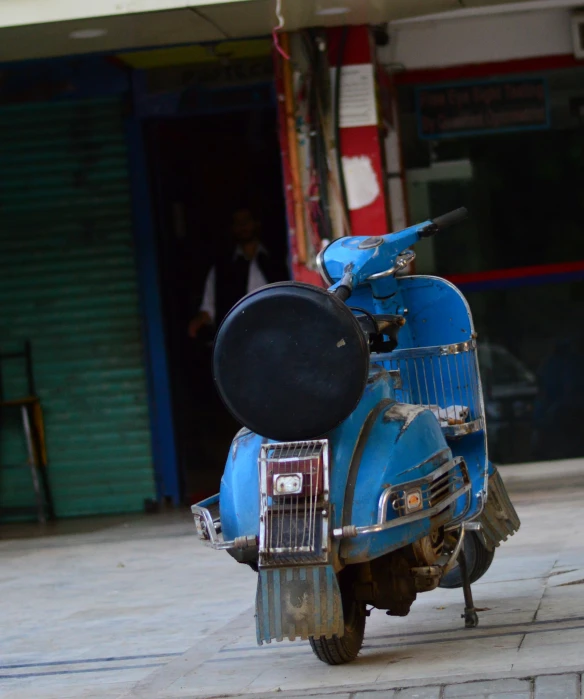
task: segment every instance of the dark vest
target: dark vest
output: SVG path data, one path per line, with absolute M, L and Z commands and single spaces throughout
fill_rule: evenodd
M 246 295 L 250 264 L 242 255 L 235 256 L 231 253 L 218 259 L 215 266 L 215 276 L 216 328 L 235 304 Z M 265 252 L 260 251 L 256 258 L 259 267 L 268 284 L 289 280 L 289 273 L 286 265 L 278 262 Z

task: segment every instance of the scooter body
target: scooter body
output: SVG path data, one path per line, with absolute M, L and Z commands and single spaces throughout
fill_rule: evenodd
M 519 521 L 498 473 L 488 460 L 484 407 L 478 370 L 476 339 L 469 307 L 459 290 L 443 278 L 394 275 L 413 258 L 408 246 L 441 229 L 440 221 L 429 221 L 396 234 L 373 238 L 353 237 L 334 241 L 319 257 L 321 272 L 330 285 L 329 293 L 344 296 L 370 339 L 369 373 L 357 407 L 339 424 L 316 438 L 281 442 L 244 428 L 236 435 L 228 457 L 219 495 L 192 507 L 200 537 L 258 571 L 256 610 L 258 643 L 308 637 L 318 658 L 333 665 L 352 660 L 361 645 L 366 604 L 401 616 L 407 614 L 418 593 L 436 588 L 457 567 L 460 587 L 465 587 L 466 626 L 478 624 L 469 584 L 481 571 L 470 569 L 464 553 L 492 557 L 495 547 L 518 529 Z

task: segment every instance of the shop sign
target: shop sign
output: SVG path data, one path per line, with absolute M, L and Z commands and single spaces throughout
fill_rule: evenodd
M 146 71 L 148 92 L 153 93 L 165 92 L 171 90 L 183 90 L 198 86 L 213 88 L 225 88 L 269 82 L 273 82 L 273 58 L 269 55 L 253 58 L 219 61 L 183 66 L 170 66 Z
M 547 86 L 545 78 L 533 78 L 479 82 L 472 84 L 463 84 L 432 86 L 418 88 L 416 96 L 416 108 L 419 137 L 426 139 L 435 139 L 526 130 L 550 128 L 549 102 Z

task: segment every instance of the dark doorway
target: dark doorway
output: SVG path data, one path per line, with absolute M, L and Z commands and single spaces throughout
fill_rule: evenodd
M 230 443 L 238 426 L 225 411 L 213 386 L 211 367 L 213 328 L 205 329 L 193 340 L 188 337 L 187 326 L 201 304 L 206 276 L 217 254 L 224 253 L 231 245 L 230 227 L 233 211 L 242 207 L 252 207 L 261 223 L 262 241 L 272 256 L 285 260 L 287 256 L 287 234 L 276 108 L 259 108 L 251 110 L 200 116 L 154 120 L 146 123 L 146 137 L 158 232 L 159 268 L 172 393 L 178 457 L 181 471 L 184 499 L 193 501 L 217 492 Z

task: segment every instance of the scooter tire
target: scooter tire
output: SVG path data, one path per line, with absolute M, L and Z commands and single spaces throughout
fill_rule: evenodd
M 355 599 L 351 592 L 342 593 L 345 624 L 345 632 L 342 637 L 334 636 L 330 638 L 322 637 L 310 637 L 309 641 L 313 652 L 319 660 L 329 665 L 340 665 L 348 663 L 356 659 L 361 649 L 363 643 L 366 619 L 366 604 Z
M 484 576 L 490 567 L 494 559 L 495 551 L 489 551 L 484 545 L 476 532 L 472 531 L 466 534 L 464 545 L 464 549 L 467 561 L 469 564 L 469 572 L 470 584 L 474 583 Z M 463 584 L 460 569 L 457 564 L 452 570 L 443 577 L 440 583 L 440 588 L 451 589 L 462 588 Z

